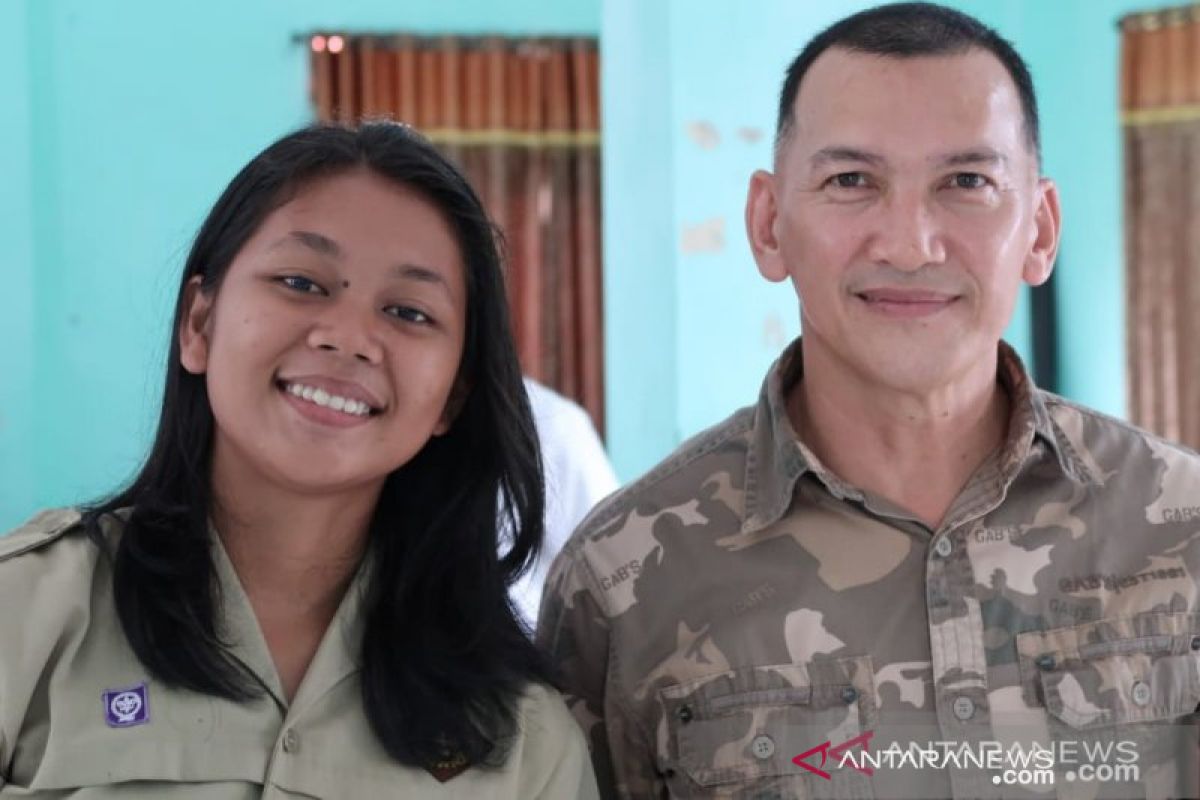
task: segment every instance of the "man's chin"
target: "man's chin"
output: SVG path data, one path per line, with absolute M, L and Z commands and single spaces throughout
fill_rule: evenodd
M 959 370 L 955 370 L 955 361 L 943 351 L 919 351 L 911 347 L 878 347 L 867 354 L 863 368 L 867 382 L 882 389 L 914 395 L 921 395 L 938 391 L 954 383 Z

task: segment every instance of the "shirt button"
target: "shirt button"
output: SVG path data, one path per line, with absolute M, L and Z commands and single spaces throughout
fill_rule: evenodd
M 676 712 L 676 715 L 680 722 L 684 724 L 690 723 L 694 717 L 693 709 L 689 706 L 685 705 L 679 708 Z
M 299 736 L 292 728 L 288 728 L 285 732 L 282 742 L 282 748 L 284 752 L 289 754 L 297 752 L 299 748 Z
M 944 558 L 949 557 L 953 550 L 953 544 L 949 537 L 943 537 L 935 544 L 934 549 L 935 553 L 940 557 Z
M 754 757 L 760 760 L 767 760 L 775 753 L 775 744 L 772 738 L 766 735 L 759 735 L 752 741 L 751 748 Z
M 973 716 L 975 709 L 975 704 L 969 697 L 963 696 L 959 696 L 953 701 L 952 710 L 956 718 L 964 722 Z
M 1151 690 L 1148 684 L 1142 681 L 1138 681 L 1133 684 L 1131 694 L 1133 702 L 1139 706 L 1145 706 L 1151 701 Z
M 1046 670 L 1050 670 L 1054 669 L 1056 663 L 1053 655 L 1044 654 L 1039 656 L 1035 660 L 1035 664 L 1039 669 Z
M 858 693 L 856 689 L 852 687 L 845 687 L 841 693 L 842 700 L 848 705 L 854 703 L 858 697 Z

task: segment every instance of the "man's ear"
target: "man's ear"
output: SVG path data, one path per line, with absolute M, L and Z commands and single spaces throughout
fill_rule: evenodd
M 1057 188 L 1052 180 L 1041 178 L 1037 189 L 1039 196 L 1038 205 L 1034 213 L 1035 235 L 1029 252 L 1026 257 L 1022 277 L 1030 286 L 1039 286 L 1049 279 L 1053 268 L 1060 240 L 1061 224 L 1061 212 Z
M 210 321 L 215 293 L 204 290 L 201 285 L 202 276 L 197 275 L 189 279 L 185 288 L 184 308 L 185 309 L 178 333 L 180 348 L 180 362 L 186 371 L 198 375 L 206 373 L 209 354 L 211 330 Z
M 760 273 L 768 280 L 778 282 L 790 277 L 780 251 L 778 240 L 775 233 L 778 211 L 775 176 L 763 170 L 757 170 L 751 177 L 746 204 L 745 217 L 748 238 Z

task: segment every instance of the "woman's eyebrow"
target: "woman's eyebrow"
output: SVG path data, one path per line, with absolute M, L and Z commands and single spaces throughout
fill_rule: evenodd
M 404 280 L 411 280 L 438 286 L 448 295 L 451 295 L 450 287 L 441 273 L 433 269 L 410 263 L 395 265 L 391 270 L 394 277 Z
M 300 230 L 293 230 L 270 245 L 268 249 L 272 250 L 289 244 L 298 243 L 322 255 L 334 258 L 341 258 L 343 253 L 340 245 L 332 239 L 322 234 L 310 231 Z
M 268 249 L 274 249 L 292 244 L 299 244 L 322 255 L 338 259 L 343 256 L 343 250 L 336 241 L 320 233 L 302 230 L 294 230 L 272 243 Z M 415 281 L 440 286 L 447 295 L 451 294 L 450 288 L 444 277 L 438 270 L 411 263 L 403 263 L 391 267 L 391 274 L 398 279 Z

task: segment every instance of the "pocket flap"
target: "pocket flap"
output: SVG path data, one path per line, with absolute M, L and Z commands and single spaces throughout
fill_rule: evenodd
M 681 768 L 697 785 L 710 786 L 784 776 L 818 776 L 816 772 L 795 763 L 794 758 L 827 743 L 834 749 L 874 726 L 876 715 L 872 669 L 868 655 L 802 664 L 753 667 L 719 673 L 660 690 L 659 699 L 664 711 L 668 736 L 660 745 L 660 766 L 664 769 Z M 833 772 L 838 759 L 818 752 L 805 761 L 812 766 Z
M 1052 715 L 1070 727 L 1078 729 L 1169 720 L 1193 713 L 1200 703 L 1200 623 L 1194 613 L 1144 615 L 1136 618 L 1104 620 L 1051 631 L 1021 633 L 1017 638 L 1024 686 Z
M 28 788 L 39 791 L 70 791 L 94 787 L 133 783 L 241 782 L 261 785 L 271 750 L 254 741 L 187 742 L 166 735 L 155 741 L 143 739 L 122 742 L 115 739 L 99 740 L 93 737 L 80 737 L 80 741 L 66 741 L 47 751 L 34 776 L 29 780 Z

